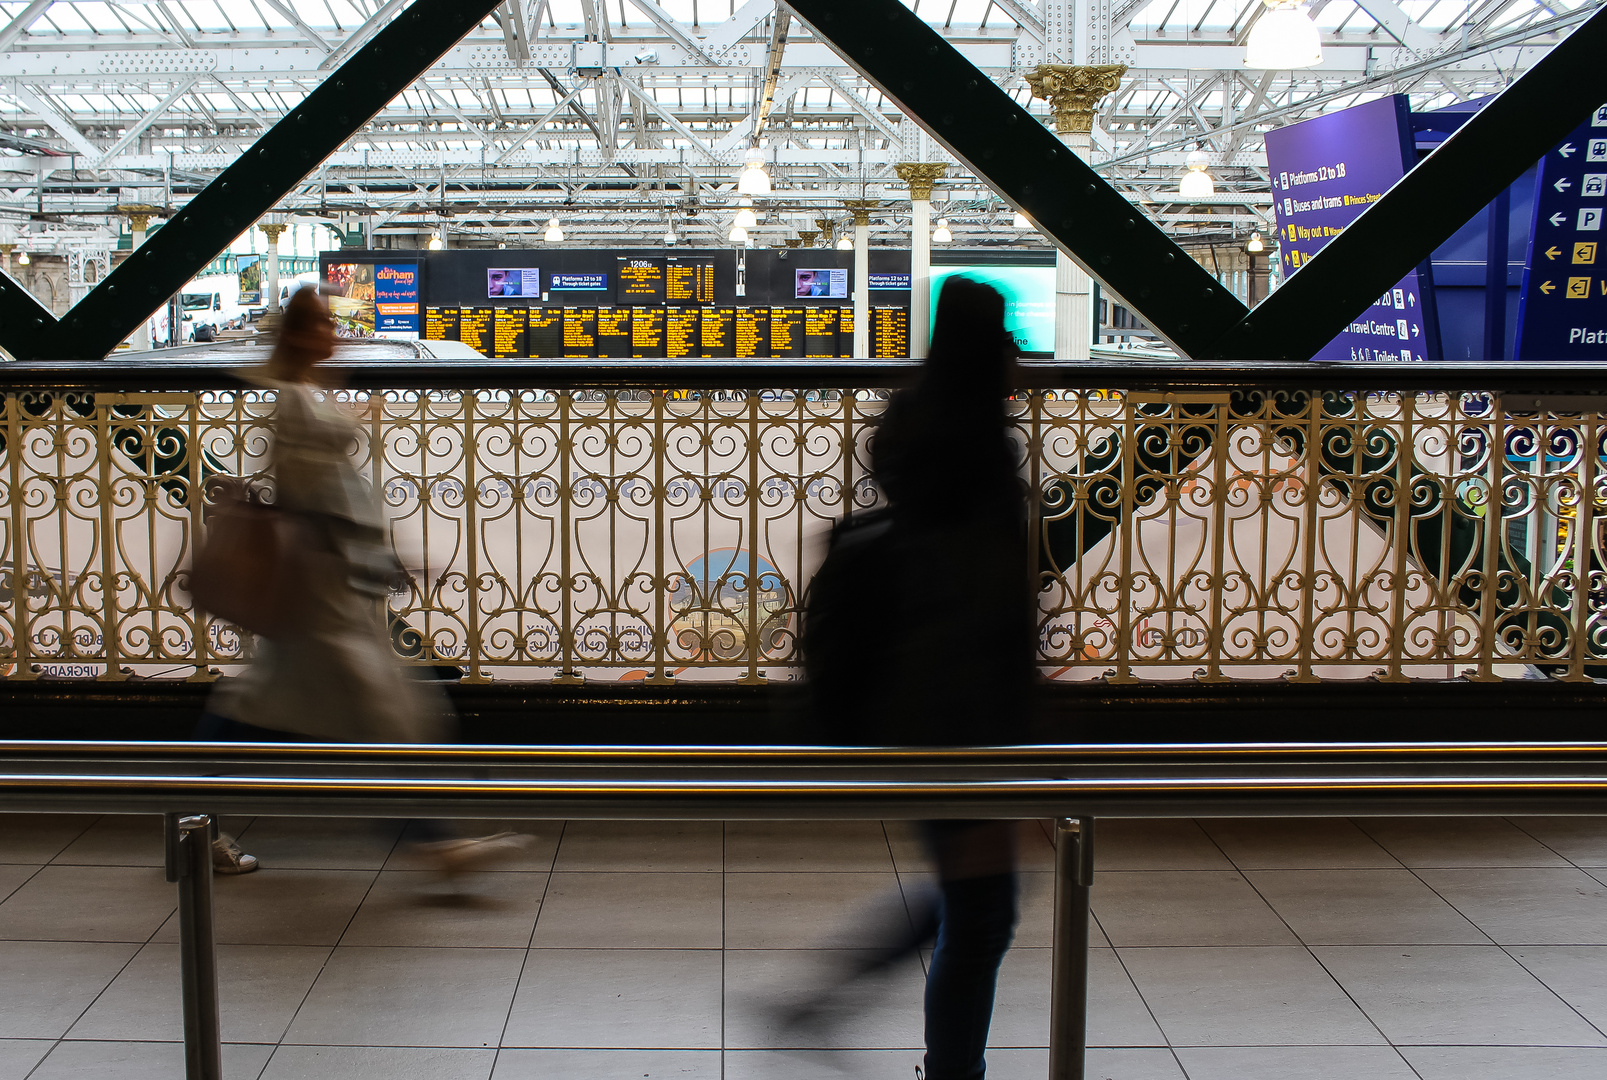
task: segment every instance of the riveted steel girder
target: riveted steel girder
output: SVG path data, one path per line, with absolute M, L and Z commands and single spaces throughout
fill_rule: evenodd
M 418 0 L 326 78 L 297 108 L 286 115 L 59 321 L 17 284 L 0 274 L 0 345 L 20 360 L 100 360 L 238 236 L 488 15 L 500 0 Z

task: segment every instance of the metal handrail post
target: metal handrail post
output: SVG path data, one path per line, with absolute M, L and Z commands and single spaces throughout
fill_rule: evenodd
M 1093 866 L 1093 818 L 1085 817 L 1078 819 L 1058 818 L 1055 831 L 1055 880 L 1049 1044 L 1049 1080 L 1083 1080 L 1085 1071 L 1090 902 Z
M 179 886 L 179 917 L 186 1080 L 222 1080 L 221 1040 L 215 936 L 211 850 L 214 821 L 207 815 L 184 816 L 168 815 L 170 828 L 177 834 L 177 866 L 169 866 L 169 880 L 176 879 Z

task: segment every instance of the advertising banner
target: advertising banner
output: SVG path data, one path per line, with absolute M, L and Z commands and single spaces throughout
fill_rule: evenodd
M 260 255 L 242 255 L 237 258 L 238 273 L 239 303 L 243 306 L 255 306 L 262 304 L 262 265 Z
M 1514 360 L 1607 360 L 1607 259 L 1600 251 L 1607 205 L 1607 107 L 1603 106 L 1542 158 L 1537 175 L 1530 243 L 1521 287 L 1516 328 Z
M 345 337 L 374 337 L 376 325 L 376 305 L 375 263 L 341 263 L 327 266 L 328 281 L 339 291 L 329 297 L 330 311 L 336 322 L 338 332 Z
M 382 337 L 417 339 L 420 328 L 420 275 L 417 263 L 379 264 L 374 270 L 375 308 L 375 336 Z
M 1416 155 L 1407 96 L 1393 95 L 1266 132 L 1265 141 L 1284 275 L 1292 275 L 1415 165 Z M 1438 322 L 1433 304 L 1434 293 L 1429 263 L 1423 263 L 1371 306 L 1311 359 L 1322 361 L 1419 361 L 1439 359 Z
M 937 302 L 943 282 L 952 276 L 963 276 L 991 286 L 1000 292 L 1006 301 L 1005 326 L 1023 354 L 1052 356 L 1055 345 L 1055 268 L 1051 266 L 1011 266 L 958 265 L 932 267 L 929 283 L 929 321 L 935 324 Z

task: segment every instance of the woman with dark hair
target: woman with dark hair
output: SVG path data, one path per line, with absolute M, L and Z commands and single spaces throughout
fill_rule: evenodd
M 1018 744 L 1026 739 L 1036 674 L 1035 621 L 1029 570 L 1023 490 L 1004 412 L 1018 350 L 1004 327 L 1004 300 L 996 290 L 963 277 L 949 278 L 940 295 L 930 352 L 916 385 L 894 395 L 872 439 L 873 472 L 888 505 L 880 536 L 862 541 L 855 575 L 877 576 L 866 589 L 828 585 L 842 600 L 809 607 L 818 637 L 804 636 L 811 656 L 822 657 L 810 678 L 831 683 L 826 694 L 816 690 L 818 720 L 836 741 L 858 745 L 957 746 Z M 886 967 L 936 938 L 925 991 L 925 1080 L 982 1080 L 998 970 L 1012 940 L 1017 914 L 1015 822 L 940 820 L 925 823 L 922 831 L 939 877 L 934 891 L 909 897 L 910 918 L 888 944 L 846 973 L 846 982 Z M 836 991 L 828 991 L 785 1013 L 783 1022 L 797 1026 L 821 1018 Z M 852 606 L 846 596 L 875 598 Z

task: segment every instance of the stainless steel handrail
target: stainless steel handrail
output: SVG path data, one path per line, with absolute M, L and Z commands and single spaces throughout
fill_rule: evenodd
M 202 807 L 215 814 L 653 819 L 920 818 L 1055 818 L 1057 839 L 1051 1006 L 1051 1080 L 1083 1080 L 1086 1023 L 1087 931 L 1095 817 L 1246 816 L 1529 813 L 1607 815 L 1607 762 L 1602 744 L 1413 744 L 1030 747 L 918 750 L 730 747 L 663 748 L 655 765 L 649 747 L 367 747 L 254 744 L 229 757 L 229 744 L 0 743 L 0 797 L 0 812 L 63 810 L 166 814 L 169 837 L 169 879 L 179 883 L 187 1074 L 193 1080 L 218 1080 L 221 1067 L 208 835 L 216 817 L 185 812 Z M 75 756 L 79 765 L 153 761 L 162 753 L 197 768 L 248 770 L 268 765 L 343 766 L 348 776 L 207 775 L 25 771 Z M 1366 767 L 1365 755 L 1441 771 L 1434 775 L 1316 772 L 1299 755 Z M 496 766 L 511 774 L 497 778 L 386 776 L 407 764 Z M 1068 764 L 1104 768 L 1119 759 L 1133 775 L 997 776 L 1000 765 L 1060 774 Z M 713 777 L 677 775 L 698 769 L 717 770 Z M 732 763 L 751 775 L 733 776 L 721 763 Z M 887 770 L 887 775 L 860 775 L 867 765 Z M 1179 775 L 1156 775 L 1157 767 L 1179 768 Z M 577 762 L 595 771 L 573 776 Z
M 846 747 L 797 745 L 505 744 L 233 743 L 134 741 L 0 740 L 0 760 L 206 761 L 220 758 L 232 762 L 304 761 L 357 762 L 395 766 L 540 766 L 558 768 L 695 768 L 792 767 L 943 769 L 954 767 L 1065 769 L 1121 764 L 1182 764 L 1217 767 L 1297 761 L 1461 764 L 1478 761 L 1521 761 L 1541 759 L 1607 762 L 1607 742 L 1361 742 L 1139 743 L 1080 743 L 966 747 Z

